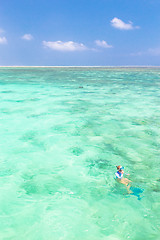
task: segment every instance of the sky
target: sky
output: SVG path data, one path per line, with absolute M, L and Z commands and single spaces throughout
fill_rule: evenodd
M 0 0 L 0 66 L 94 66 L 160 66 L 160 0 Z

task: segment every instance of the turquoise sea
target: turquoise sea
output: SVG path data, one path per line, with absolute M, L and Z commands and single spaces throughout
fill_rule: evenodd
M 0 240 L 7 240 L 143 240 L 160 240 L 160 68 L 154 68 L 39 68 L 11 68 L 0 68 L 0 202 Z M 129 178 L 132 182 L 132 186 L 143 190 L 139 197 L 127 193 L 126 189 L 115 181 L 116 165 L 123 165 L 126 172 L 130 174 Z

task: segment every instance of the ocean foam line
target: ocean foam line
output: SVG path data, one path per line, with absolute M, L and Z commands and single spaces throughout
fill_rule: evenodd
M 134 65 L 118 66 L 66 66 L 68 65 L 64 66 L 22 66 L 24 65 L 20 66 L 16 65 L 18 66 L 0 66 L 0 68 L 160 68 L 160 66 L 153 66 L 147 65 L 145 66 L 141 65 L 143 66 L 139 65 L 141 66 Z

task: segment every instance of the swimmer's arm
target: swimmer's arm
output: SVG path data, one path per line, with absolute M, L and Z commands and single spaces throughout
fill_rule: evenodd
M 123 174 L 129 176 L 131 174 L 127 173 L 125 173 Z

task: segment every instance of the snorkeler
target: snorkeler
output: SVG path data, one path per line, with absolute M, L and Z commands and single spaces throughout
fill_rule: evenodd
M 118 166 L 116 166 L 118 171 L 115 173 L 116 176 L 116 180 L 120 183 L 125 185 L 127 189 L 128 193 L 131 193 L 130 188 L 131 187 L 129 183 L 132 182 L 128 179 L 123 177 L 124 171 L 123 169 L 125 168 L 120 165 Z M 130 174 L 125 174 L 128 175 Z

